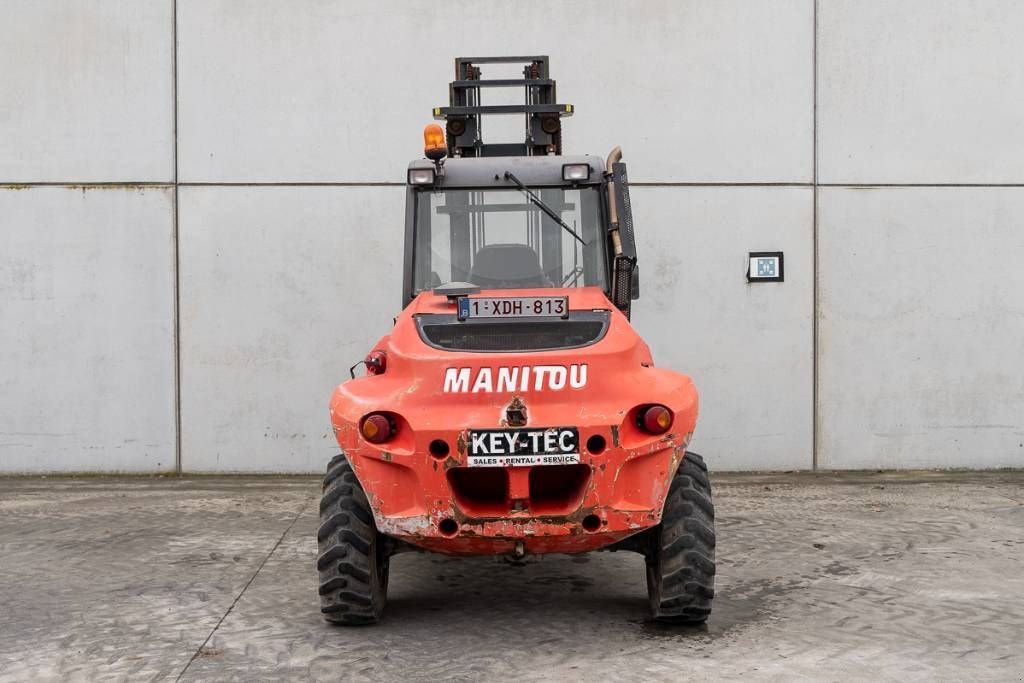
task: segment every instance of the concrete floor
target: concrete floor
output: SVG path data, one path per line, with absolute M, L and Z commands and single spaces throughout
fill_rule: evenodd
M 824 475 L 722 475 L 715 478 L 718 511 L 718 593 L 712 618 L 704 629 L 664 627 L 647 621 L 642 558 L 629 553 L 553 556 L 520 568 L 485 558 L 468 560 L 416 554 L 398 556 L 392 563 L 390 600 L 383 624 L 359 629 L 332 628 L 320 620 L 314 572 L 317 481 L 311 478 L 66 478 L 0 480 L 0 678 L 252 679 L 257 678 L 457 679 L 668 680 L 685 676 L 836 679 L 1018 679 L 1024 672 L 1024 472 Z

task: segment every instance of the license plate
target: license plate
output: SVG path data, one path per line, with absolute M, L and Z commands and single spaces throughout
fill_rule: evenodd
M 458 298 L 458 320 L 464 320 L 471 318 L 551 317 L 566 318 L 569 312 L 568 296 L 556 297 L 464 297 Z
M 512 467 L 545 465 L 576 464 L 580 462 L 578 429 L 574 427 L 552 427 L 546 428 L 469 430 L 467 464 L 471 467 Z

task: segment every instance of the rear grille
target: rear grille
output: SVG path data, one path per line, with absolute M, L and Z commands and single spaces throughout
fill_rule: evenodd
M 584 464 L 574 464 L 570 465 L 551 465 L 531 468 L 529 474 L 530 508 L 535 515 L 559 515 L 568 514 L 578 509 L 583 500 L 587 486 L 591 478 L 591 468 Z
M 498 516 L 507 514 L 509 507 L 509 477 L 505 468 L 491 467 L 472 468 L 456 467 L 447 470 L 447 478 L 457 504 L 464 513 L 471 516 Z
M 503 467 L 453 467 L 447 471 L 446 476 L 458 508 L 468 517 L 483 517 L 506 516 L 510 510 L 521 510 L 523 501 L 510 500 L 510 469 Z M 559 515 L 568 515 L 578 510 L 584 499 L 592 474 L 590 466 L 583 464 L 551 465 L 529 467 L 528 476 L 529 498 L 525 502 L 532 516 Z
M 568 320 L 543 321 L 531 320 L 471 321 L 459 322 L 455 316 L 419 316 L 418 321 L 421 338 L 429 345 L 446 350 L 480 352 L 508 352 L 562 349 L 583 347 L 595 343 L 605 335 L 608 321 L 607 312 L 579 313 Z

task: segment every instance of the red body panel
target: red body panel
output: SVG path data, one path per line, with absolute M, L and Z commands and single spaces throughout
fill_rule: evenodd
M 648 347 L 599 288 L 483 291 L 482 296 L 570 296 L 570 310 L 610 310 L 610 325 L 603 339 L 583 348 L 534 352 L 496 353 L 450 351 L 434 348 L 421 341 L 414 316 L 434 313 L 453 314 L 456 307 L 441 296 L 423 292 L 400 315 L 392 332 L 373 348 L 386 353 L 386 372 L 357 378 L 337 386 L 329 407 L 335 433 L 369 498 L 379 531 L 424 548 L 449 554 L 574 553 L 601 548 L 659 523 L 670 480 L 682 458 L 697 421 L 698 393 L 687 376 L 654 367 Z M 508 475 L 505 501 L 462 496 L 452 486 L 461 476 L 476 477 L 483 468 L 465 468 L 467 430 L 505 427 L 507 407 L 516 396 L 525 404 L 529 427 L 575 426 L 580 432 L 580 487 L 561 485 L 570 493 L 546 501 L 531 484 L 531 470 L 545 470 L 551 465 L 501 468 Z M 360 419 L 377 410 L 393 415 L 399 431 L 391 441 L 377 445 L 366 442 L 359 434 Z M 652 437 L 636 425 L 636 408 L 653 402 L 668 406 L 675 418 L 667 434 Z M 497 384 L 498 369 L 525 366 L 535 369 L 528 382 L 516 384 L 515 392 Z M 469 369 L 470 378 L 477 378 L 481 368 L 489 368 L 494 381 L 480 384 L 444 384 L 448 369 Z M 536 380 L 536 366 L 563 366 L 570 381 Z M 431 455 L 428 445 L 437 438 L 451 445 L 447 456 Z M 592 435 L 602 435 L 607 447 L 593 454 L 585 446 Z M 539 483 L 548 473 L 534 474 Z

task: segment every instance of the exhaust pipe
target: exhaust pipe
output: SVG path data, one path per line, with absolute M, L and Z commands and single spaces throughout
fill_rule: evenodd
M 608 155 L 606 162 L 606 177 L 609 179 L 608 184 L 608 205 L 610 222 L 612 226 L 611 236 L 613 245 L 614 255 L 618 256 L 622 254 L 621 240 L 618 229 L 618 221 L 617 208 L 615 200 L 615 185 L 612 179 L 613 165 L 621 160 L 622 156 L 621 146 L 615 146 Z

